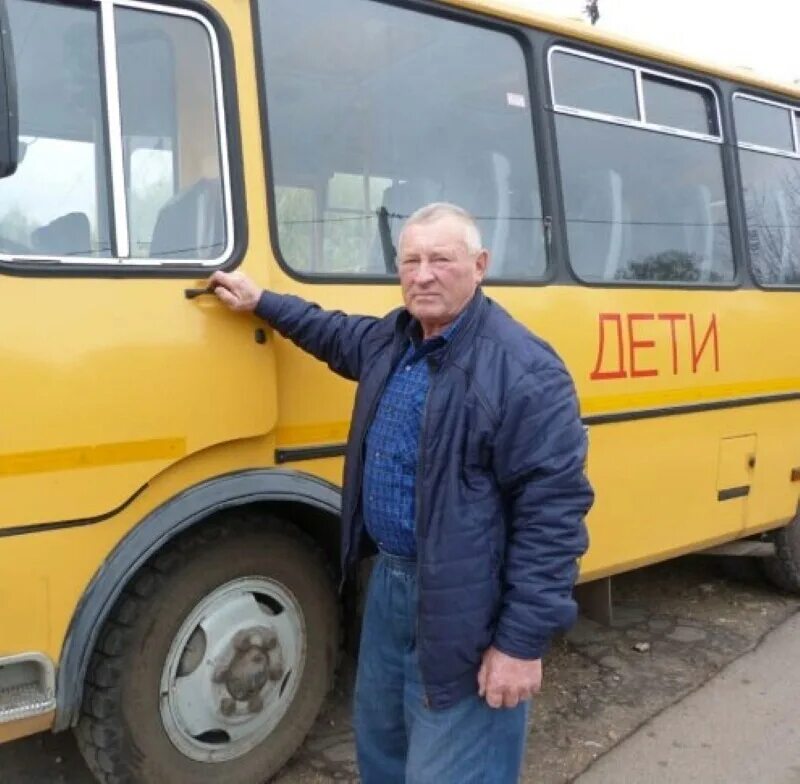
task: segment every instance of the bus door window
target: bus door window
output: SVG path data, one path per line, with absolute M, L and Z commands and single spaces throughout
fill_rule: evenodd
M 17 70 L 22 161 L 15 174 L 0 181 L 0 253 L 15 260 L 83 261 L 152 260 L 159 261 L 202 260 L 217 261 L 229 252 L 231 211 L 226 199 L 227 163 L 220 127 L 223 114 L 217 98 L 211 26 L 192 12 L 118 7 L 113 10 L 113 35 L 100 21 L 100 3 L 59 5 L 32 0 L 7 0 Z M 117 78 L 105 71 L 101 48 L 115 50 Z M 119 97 L 122 139 L 107 115 Z M 122 156 L 109 155 L 108 136 L 112 152 L 122 147 Z M 124 240 L 126 221 L 129 244 Z
M 98 10 L 91 6 L 59 6 L 34 0 L 8 0 L 7 5 L 17 68 L 21 162 L 15 174 L 0 181 L 0 254 L 18 258 L 107 257 L 111 255 L 107 193 L 108 159 L 102 103 Z
M 214 259 L 223 255 L 227 243 L 218 128 L 214 94 L 212 53 L 208 33 L 196 19 L 120 7 L 116 12 L 122 129 L 127 156 L 126 186 L 131 256 L 169 260 L 192 259 Z
M 385 248 L 396 246 L 400 225 L 409 214 L 430 201 L 453 201 L 473 212 L 495 257 L 489 273 L 496 278 L 542 279 L 545 272 L 544 234 L 525 59 L 518 43 L 510 35 L 388 4 L 358 0 L 264 0 L 259 5 L 260 43 L 262 48 L 278 245 L 284 263 L 298 272 L 332 276 L 396 275 L 392 259 L 385 259 Z M 322 177 L 326 180 L 324 208 L 315 218 L 324 224 L 322 255 L 310 269 L 307 252 L 297 242 L 295 229 L 307 209 L 286 196 L 285 188 Z
M 178 189 L 176 158 L 177 126 L 174 77 L 175 66 L 171 41 L 160 31 L 131 28 L 124 11 L 117 19 L 118 69 L 124 120 L 123 135 L 125 174 L 131 256 L 148 257 L 150 243 L 159 211 Z

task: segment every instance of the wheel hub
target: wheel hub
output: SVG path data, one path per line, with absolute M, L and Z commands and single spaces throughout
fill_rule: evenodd
M 212 676 L 213 681 L 225 686 L 230 697 L 237 703 L 248 703 L 249 712 L 255 712 L 252 705 L 260 702 L 263 709 L 263 700 L 253 700 L 261 695 L 262 690 L 269 681 L 279 681 L 284 673 L 282 652 L 276 632 L 272 628 L 265 626 L 258 626 L 236 632 L 232 641 L 231 658 L 227 664 L 218 665 Z M 227 715 L 231 715 L 229 706 L 223 713 Z M 240 707 L 236 706 L 233 712 L 238 712 Z
M 291 704 L 305 661 L 305 631 L 299 605 L 285 587 L 265 578 L 242 578 L 220 587 L 204 599 L 189 615 L 176 636 L 166 660 L 161 683 L 161 714 L 165 729 L 174 745 L 190 758 L 207 762 L 226 761 L 243 755 L 267 737 Z

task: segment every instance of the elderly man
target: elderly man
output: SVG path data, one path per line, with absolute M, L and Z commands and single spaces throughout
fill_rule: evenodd
M 356 681 L 354 718 L 359 766 L 363 784 L 513 784 L 520 776 L 530 698 L 541 688 L 542 656 L 553 633 L 572 624 L 576 611 L 571 595 L 579 557 L 588 546 L 584 519 L 594 497 L 584 474 L 586 442 L 571 378 L 555 352 L 480 291 L 489 261 L 474 220 L 463 210 L 450 204 L 431 204 L 409 217 L 399 238 L 398 267 L 405 306 L 379 319 L 325 311 L 296 297 L 260 291 L 242 274 L 217 272 L 210 280 L 218 297 L 233 310 L 253 311 L 285 336 L 358 385 L 345 465 L 342 517 L 342 566 L 350 574 L 367 538 L 379 552 L 368 589 Z

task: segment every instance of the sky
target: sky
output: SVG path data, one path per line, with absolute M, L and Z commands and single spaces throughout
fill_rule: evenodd
M 791 82 L 800 79 L 800 0 L 599 0 L 600 19 L 597 28 L 728 66 L 742 66 L 751 68 L 763 77 Z M 504 0 L 508 4 L 532 9 L 559 16 L 580 17 L 586 0 Z

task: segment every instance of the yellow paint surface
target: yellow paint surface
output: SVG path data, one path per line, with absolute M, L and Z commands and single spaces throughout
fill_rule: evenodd
M 87 586 L 116 545 L 151 511 L 193 485 L 228 472 L 274 465 L 274 449 L 340 443 L 345 440 L 355 387 L 271 332 L 265 345 L 253 340 L 257 321 L 229 313 L 209 298 L 187 301 L 182 290 L 205 283 L 202 279 L 84 279 L 0 276 L 0 323 L 7 338 L 0 345 L 0 529 L 100 516 L 122 505 L 146 484 L 146 489 L 120 513 L 95 525 L 0 538 L 0 632 L 0 653 L 40 650 L 58 662 L 68 626 Z M 679 291 L 586 288 L 577 286 L 486 287 L 486 293 L 558 349 L 574 376 L 584 417 L 800 391 L 799 294 L 750 291 Z M 589 519 L 592 547 L 582 563 L 584 579 L 608 574 L 779 525 L 795 514 L 800 484 L 790 482 L 790 471 L 800 460 L 800 400 L 590 427 L 589 473 L 599 500 Z M 250 6 L 240 0 L 214 2 L 234 40 L 248 224 L 248 250 L 241 267 L 261 285 L 307 297 L 327 307 L 382 315 L 401 302 L 397 287 L 382 285 L 317 285 L 292 279 L 277 265 L 270 244 Z M 722 441 L 752 435 L 758 440 L 749 498 L 719 504 L 717 496 Z M 452 3 L 603 44 L 620 42 L 588 28 L 471 0 Z M 319 459 L 287 466 L 339 483 L 341 459 Z M 45 721 L 0 729 L 0 739 L 46 727 Z M 673 333 L 660 314 L 685 314 Z M 592 378 L 600 372 L 626 371 L 618 378 Z M 717 331 L 699 351 L 713 319 Z M 631 53 L 654 54 L 636 43 Z M 631 370 L 655 372 L 631 378 Z M 652 319 L 628 319 L 644 312 Z

